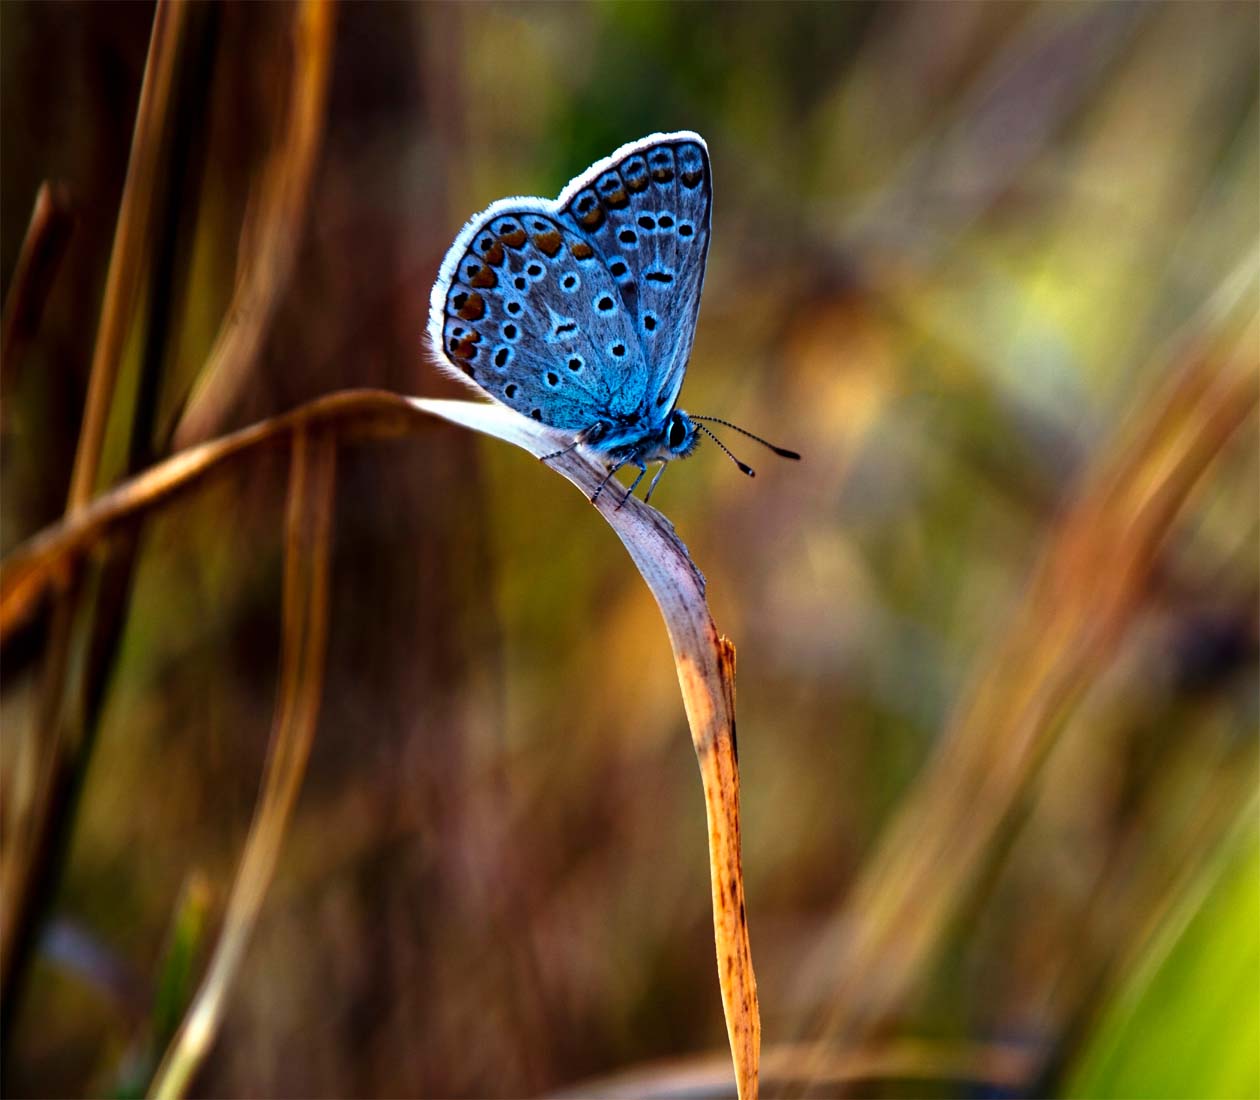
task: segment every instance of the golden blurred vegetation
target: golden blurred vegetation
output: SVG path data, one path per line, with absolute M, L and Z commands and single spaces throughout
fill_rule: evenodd
M 803 451 L 800 465 L 761 461 L 751 483 L 709 448 L 665 478 L 656 497 L 706 575 L 715 621 L 738 645 L 745 891 L 761 1000 L 766 1095 L 1260 1096 L 1257 387 L 1260 370 L 1260 8 L 1210 0 L 1195 4 L 414 4 L 0 5 L 2 367 L 3 733 L 3 1088 L 9 1096 L 143 1095 L 242 905 L 258 919 L 220 993 L 223 1025 L 187 1089 L 204 1096 L 732 1095 L 714 967 L 703 806 L 658 610 L 612 535 L 560 478 L 514 450 L 434 422 L 352 432 L 340 412 L 240 453 L 139 514 L 89 524 L 104 495 L 198 446 L 348 387 L 453 396 L 421 347 L 430 284 L 463 219 L 504 194 L 548 194 L 621 143 L 657 130 L 695 128 L 709 141 L 717 190 L 708 280 L 683 402 Z M 282 815 L 258 861 L 276 863 L 270 890 L 243 900 L 233 892 L 269 750 Z M 21 589 L 42 548 L 78 529 L 76 552 Z

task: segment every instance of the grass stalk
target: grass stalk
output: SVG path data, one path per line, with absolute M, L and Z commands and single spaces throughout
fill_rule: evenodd
M 838 923 L 845 945 L 836 985 L 843 992 L 822 1026 L 822 1035 L 846 1045 L 858 1042 L 903 1008 L 934 958 L 1035 780 L 1073 705 L 1109 666 L 1142 607 L 1165 541 L 1205 474 L 1256 411 L 1260 373 L 1257 350 L 1260 332 L 1249 278 L 1227 289 L 1225 306 L 1183 345 L 1179 360 L 1165 382 L 1134 414 L 1126 431 L 1086 470 L 1081 489 L 1057 519 L 1012 623 L 984 661 L 936 753 L 865 868 Z
M 294 10 L 292 23 L 293 43 L 290 84 L 283 132 L 270 150 L 256 193 L 251 197 L 238 258 L 238 274 L 231 301 L 209 357 L 199 373 L 172 437 L 175 450 L 205 441 L 219 431 L 233 402 L 241 391 L 258 356 L 278 302 L 296 263 L 302 228 L 323 134 L 328 81 L 333 51 L 335 5 L 328 0 L 304 0 Z
M 48 294 L 69 242 L 75 219 L 68 189 L 61 184 L 44 181 L 38 189 L 28 228 L 21 247 L 4 304 L 3 317 L 0 323 L 0 392 L 6 393 L 13 381 L 17 358 L 15 352 L 36 333 Z
M 336 442 L 331 435 L 302 428 L 293 433 L 285 535 L 281 671 L 262 788 L 229 900 L 222 930 L 203 980 L 151 1083 L 150 1095 L 165 1100 L 183 1096 L 213 1044 L 222 1020 L 226 999 L 244 957 L 274 873 L 280 849 L 301 786 L 319 714 L 327 640 L 331 529 L 334 501 Z
M 621 539 L 659 605 L 668 632 L 702 778 L 708 827 L 712 899 L 720 987 L 740 1095 L 743 1100 L 757 1096 L 760 1040 L 759 1010 L 748 936 L 740 856 L 739 795 L 734 712 L 734 646 L 717 632 L 706 603 L 704 579 L 664 515 L 633 497 L 622 505 L 619 492 L 604 492 L 595 506 Z M 281 415 L 177 454 L 100 497 L 90 508 L 37 535 L 0 563 L 0 635 L 18 623 L 56 578 L 73 575 L 82 558 L 110 531 L 134 520 L 229 461 L 321 426 L 343 438 L 349 431 L 415 430 L 435 416 L 513 443 L 539 457 L 564 447 L 556 434 L 500 406 L 464 401 L 410 399 L 367 389 L 328 395 Z M 554 468 L 590 497 L 604 476 L 603 469 L 575 451 L 551 461 Z
M 0 911 L 0 997 L 6 1034 L 15 1015 L 14 1003 L 26 970 L 42 898 L 48 893 L 84 762 L 91 724 L 92 685 L 68 699 L 67 676 L 76 635 L 94 634 L 83 646 L 88 669 L 107 667 L 109 647 L 102 633 L 92 631 L 92 611 L 81 604 L 83 585 L 62 586 L 51 617 L 34 726 L 22 751 L 33 757 L 34 789 L 7 832 Z M 95 488 L 107 424 L 114 397 L 124 341 L 133 318 L 141 284 L 155 194 L 172 108 L 172 93 L 189 15 L 187 5 L 161 2 L 156 11 L 139 102 L 131 152 L 106 283 L 85 408 L 66 505 L 66 516 L 73 516 L 88 503 Z

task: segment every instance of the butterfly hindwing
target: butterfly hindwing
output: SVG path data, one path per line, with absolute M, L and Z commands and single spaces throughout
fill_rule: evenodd
M 445 257 L 431 299 L 429 335 L 445 368 L 499 401 L 550 426 L 575 433 L 604 422 L 606 445 L 642 442 L 660 434 L 681 386 L 693 339 L 710 235 L 711 181 L 707 149 L 698 134 L 658 134 L 627 145 L 572 180 L 557 199 L 517 198 L 498 201 L 467 223 Z
M 636 395 L 653 419 L 668 412 L 677 398 L 692 346 L 710 238 L 712 182 L 706 145 L 698 135 L 685 132 L 648 138 L 623 148 L 568 185 L 559 201 L 568 226 L 585 236 L 599 251 L 632 317 L 648 368 Z
M 598 254 L 582 236 L 571 231 L 545 200 L 517 199 L 497 202 L 467 225 L 449 253 L 433 297 L 434 323 L 440 306 L 442 352 L 445 359 L 485 392 L 525 415 L 562 430 L 581 431 L 617 412 L 629 380 L 645 375 L 645 366 L 631 317 Z

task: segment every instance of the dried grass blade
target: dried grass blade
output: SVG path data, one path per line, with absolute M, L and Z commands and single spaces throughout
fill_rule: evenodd
M 84 415 L 68 496 L 68 509 L 83 507 L 93 494 L 121 356 L 141 280 L 144 250 L 154 203 L 153 198 L 178 56 L 189 13 L 185 4 L 163 1 L 157 6 L 136 118 L 132 146 L 107 277 L 100 326 L 95 346 Z
M 716 945 L 724 1010 L 741 1099 L 756 1097 L 760 1051 L 760 1019 L 747 930 L 740 853 L 737 762 L 735 750 L 733 646 L 719 636 L 706 604 L 704 579 L 666 517 L 633 497 L 621 505 L 620 492 L 605 492 L 596 506 L 623 542 L 661 609 L 671 644 L 703 782 L 708 819 Z M 342 437 L 353 430 L 414 429 L 425 416 L 434 416 L 508 441 L 539 457 L 563 448 L 567 440 L 501 406 L 465 401 L 410 399 L 376 390 L 334 393 L 279 416 L 177 454 L 101 497 L 82 513 L 44 531 L 9 555 L 0 566 L 0 636 L 23 619 L 57 577 L 72 575 L 83 555 L 112 529 L 157 506 L 224 463 L 285 438 L 291 433 L 320 425 Z M 590 498 L 604 476 L 604 470 L 577 452 L 570 452 L 549 463 Z
M 243 959 L 274 871 L 280 848 L 304 775 L 319 711 L 327 640 L 330 543 L 334 495 L 336 442 L 328 433 L 310 433 L 304 428 L 294 433 L 286 523 L 281 670 L 277 701 L 262 788 L 226 912 L 223 929 L 201 985 L 153 1080 L 150 1095 L 168 1099 L 182 1096 L 214 1042 L 228 992 Z
M 978 673 L 933 759 L 865 868 L 837 925 L 845 937 L 835 986 L 843 992 L 821 1031 L 841 1043 L 857 1042 L 901 1008 L 933 959 L 1060 731 L 1066 711 L 1109 664 L 1141 605 L 1163 542 L 1203 475 L 1257 409 L 1258 332 L 1253 293 L 1233 297 L 1225 314 L 1186 346 L 1168 382 L 1136 411 L 1130 430 L 1100 456 L 1053 530 L 1018 612 Z
M 765 1049 L 762 1060 L 762 1078 L 772 1095 L 789 1095 L 801 1086 L 801 1067 L 817 1064 L 824 1067 L 813 1093 L 820 1096 L 850 1096 L 859 1082 L 876 1080 L 921 1081 L 937 1086 L 941 1081 L 970 1081 L 1004 1093 L 1022 1091 L 1037 1067 L 1037 1053 L 1026 1044 L 949 1041 L 899 1037 L 851 1049 L 836 1049 L 828 1044 L 776 1044 Z M 682 1096 L 697 1100 L 722 1100 L 730 1095 L 731 1080 L 729 1060 L 724 1053 L 712 1052 L 642 1064 L 604 1077 L 586 1080 L 551 1095 L 553 1100 L 670 1100 Z
M 133 521 L 236 458 L 244 457 L 258 448 L 284 444 L 293 430 L 305 426 L 326 425 L 343 439 L 357 434 L 396 432 L 426 419 L 403 397 L 382 391 L 360 390 L 328 394 L 284 414 L 267 419 L 169 457 L 97 497 L 91 503 L 41 531 L 9 553 L 0 564 L 0 639 L 27 620 L 50 590 L 69 581 L 83 557 L 115 529 Z
M 86 505 L 95 486 L 124 340 L 134 314 L 165 131 L 172 110 L 171 93 L 189 17 L 185 5 L 162 2 L 155 13 L 128 166 L 111 255 L 80 435 L 77 444 L 66 508 L 67 521 Z M 40 895 L 58 832 L 58 816 L 81 745 L 76 742 L 82 732 L 63 727 L 65 684 L 81 594 L 77 586 L 65 583 L 52 613 L 33 727 L 18 750 L 27 760 L 19 770 L 36 777 L 29 791 L 23 793 L 6 837 L 0 909 L 0 1029 L 7 1035 L 34 938 Z
M 271 150 L 243 232 L 236 285 L 216 341 L 194 385 L 189 401 L 174 432 L 173 445 L 177 450 L 210 438 L 222 423 L 229 408 L 242 389 L 260 349 L 281 294 L 292 273 L 302 236 L 301 232 L 322 139 L 334 37 L 335 5 L 329 0 L 306 0 L 294 9 L 291 79 L 284 133 Z
M 718 634 L 706 603 L 704 579 L 666 517 L 634 497 L 623 501 L 621 489 L 602 493 L 595 505 L 623 543 L 659 605 L 668 632 L 703 783 L 708 824 L 714 924 L 720 986 L 739 1097 L 746 1100 L 759 1095 L 760 1017 L 748 935 L 740 854 L 739 797 L 734 708 L 734 647 Z M 564 448 L 568 440 L 502 407 L 469 402 L 412 399 L 417 408 L 515 444 L 539 457 Z M 574 450 L 548 462 L 590 498 L 604 477 L 605 470 Z
M 74 216 L 69 193 L 65 185 L 44 181 L 38 190 L 31 217 L 11 279 L 0 325 L 0 369 L 4 391 L 11 384 L 15 367 L 15 350 L 34 335 L 51 285 L 70 238 L 74 223 Z

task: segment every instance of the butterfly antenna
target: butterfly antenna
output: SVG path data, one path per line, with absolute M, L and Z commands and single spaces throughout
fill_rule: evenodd
M 718 437 L 702 424 L 698 424 L 699 429 L 711 438 L 719 447 L 737 466 L 744 474 L 751 477 L 755 477 L 755 471 L 749 466 L 738 459 L 722 442 Z
M 716 417 L 689 414 L 692 420 L 714 422 L 732 429 L 758 442 L 780 456 L 788 459 L 801 460 L 801 455 L 794 451 L 777 446 L 762 438 L 732 423 Z

